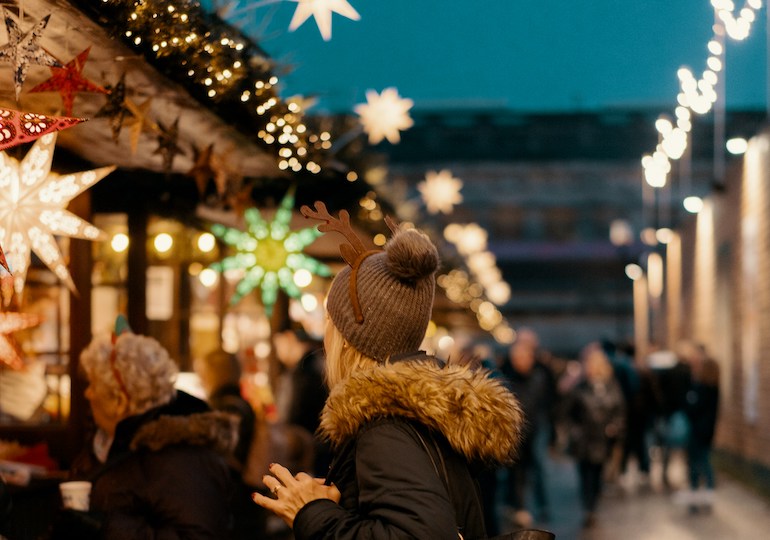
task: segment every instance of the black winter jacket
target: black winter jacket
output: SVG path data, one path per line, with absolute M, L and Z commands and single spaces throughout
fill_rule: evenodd
M 339 539 L 368 538 L 377 539 L 416 538 L 457 540 L 459 531 L 468 540 L 485 536 L 482 508 L 473 472 L 475 465 L 505 462 L 513 457 L 523 421 L 517 401 L 501 382 L 488 377 L 486 370 L 474 371 L 464 367 L 446 366 L 424 354 L 358 372 L 333 388 L 324 410 L 320 430 L 334 445 L 336 454 L 326 482 L 336 484 L 342 495 L 339 505 L 327 499 L 314 501 L 301 509 L 294 520 L 294 533 L 297 540 L 329 538 Z
M 210 412 L 206 403 L 179 391 L 177 398 L 168 404 L 126 419 L 119 424 L 106 462 L 86 476 L 92 482 L 91 511 L 101 522 L 100 538 L 112 540 L 221 540 L 229 537 L 231 525 L 229 504 L 233 488 L 225 457 L 233 448 L 237 440 L 236 419 L 226 413 Z

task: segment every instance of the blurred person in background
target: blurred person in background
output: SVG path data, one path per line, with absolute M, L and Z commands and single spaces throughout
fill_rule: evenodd
M 312 462 L 311 469 L 306 471 L 322 477 L 326 474 L 331 458 L 330 450 L 327 444 L 314 436 L 320 424 L 320 416 L 328 394 L 324 379 L 324 365 L 325 361 L 322 343 L 308 335 L 303 329 L 288 328 L 273 335 L 273 342 L 276 357 L 280 363 L 278 379 L 275 386 L 276 404 L 279 421 L 285 425 L 300 428 L 306 432 L 305 440 L 311 440 Z
M 691 426 L 687 446 L 687 452 L 691 497 L 689 508 L 692 514 L 702 510 L 710 513 L 713 502 L 713 491 L 715 486 L 714 473 L 711 461 L 711 454 L 719 407 L 719 364 L 708 356 L 703 346 L 698 346 L 697 353 L 693 356 L 691 365 L 692 373 L 692 382 L 687 392 L 685 410 Z
M 255 437 L 267 435 L 263 431 L 267 429 L 266 422 L 257 422 L 257 416 L 251 405 L 242 395 L 241 386 L 242 369 L 241 364 L 235 355 L 220 349 L 212 351 L 204 357 L 196 360 L 193 367 L 199 376 L 209 404 L 214 410 L 226 412 L 238 419 L 238 440 L 229 461 L 235 491 L 231 509 L 233 514 L 233 539 L 240 540 L 258 538 L 264 534 L 266 526 L 266 516 L 263 510 L 252 503 L 251 494 L 260 487 L 256 482 L 250 482 L 249 467 L 255 467 L 255 463 L 250 465 L 249 459 L 259 459 L 264 462 L 257 465 L 262 475 L 267 469 L 266 456 L 255 456 L 256 449 L 252 448 L 252 444 L 260 444 Z
M 614 378 L 612 367 L 605 353 L 597 342 L 586 346 L 581 353 L 581 361 L 583 369 L 583 378 L 571 392 L 567 413 L 569 438 L 568 451 L 576 459 L 578 468 L 581 502 L 585 513 L 584 526 L 588 527 L 593 526 L 596 520 L 596 510 L 603 486 L 603 476 L 605 465 L 610 459 L 615 446 L 621 442 L 624 435 L 625 407 L 621 390 Z
M 529 487 L 533 489 L 534 500 L 539 519 L 548 520 L 548 509 L 542 468 L 550 436 L 551 414 L 555 393 L 554 381 L 546 367 L 536 360 L 537 349 L 532 337 L 522 331 L 509 349 L 508 356 L 500 370 L 507 384 L 520 403 L 526 419 L 518 459 L 507 471 L 507 501 L 509 508 L 509 519 L 516 526 L 526 528 L 531 526 L 534 520 L 532 515 L 527 508 L 526 497 Z M 545 437 L 546 444 L 542 444 L 543 439 L 537 437 Z
M 90 404 L 97 430 L 90 444 L 73 466 L 72 478 L 92 481 L 91 504 L 89 512 L 65 511 L 54 529 L 53 538 L 132 540 L 140 538 L 179 538 L 209 540 L 230 538 L 232 521 L 229 507 L 233 489 L 226 458 L 233 451 L 237 437 L 237 424 L 229 414 L 211 411 L 205 402 L 173 388 L 178 368 L 164 348 L 154 339 L 132 333 L 123 327 L 121 335 L 95 337 L 81 354 L 80 363 L 88 380 L 85 394 Z

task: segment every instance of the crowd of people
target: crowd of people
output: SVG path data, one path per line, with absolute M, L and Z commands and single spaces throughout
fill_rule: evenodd
M 659 456 L 660 470 L 657 482 L 667 492 L 675 492 L 674 500 L 688 506 L 690 513 L 710 512 L 713 501 L 714 477 L 711 454 L 717 419 L 719 394 L 719 367 L 702 345 L 683 340 L 672 350 L 656 350 L 640 362 L 634 360 L 634 350 L 604 341 L 587 344 L 574 359 L 556 358 L 540 345 L 537 334 L 531 329 L 521 328 L 513 345 L 483 363 L 504 380 L 519 401 L 527 419 L 518 458 L 511 466 L 488 473 L 482 479 L 487 490 L 490 529 L 547 525 L 552 514 L 544 467 L 549 455 L 574 459 L 584 514 L 583 525 L 590 528 L 596 522 L 600 498 L 606 479 L 620 481 L 634 462 L 638 484 L 644 488 L 652 487 L 651 455 Z M 686 486 L 673 482 L 669 465 L 673 452 L 681 452 L 686 459 L 688 473 Z
M 476 362 L 452 362 L 419 351 L 431 314 L 439 256 L 433 243 L 417 230 L 392 226 L 393 235 L 382 250 L 368 250 L 320 205 L 306 215 L 323 221 L 322 230 L 343 232 L 350 243 L 340 250 L 348 265 L 333 280 L 327 299 L 327 322 L 322 344 L 295 328 L 274 333 L 273 345 L 276 362 L 274 419 L 243 397 L 241 364 L 234 355 L 217 350 L 194 363 L 207 397 L 204 401 L 175 388 L 176 365 L 159 343 L 120 324 L 112 336 L 97 336 L 80 355 L 95 429 L 71 470 L 71 477 L 92 483 L 89 510 L 64 509 L 51 530 L 50 539 L 143 538 L 236 539 L 255 538 L 491 538 L 511 529 L 528 530 L 531 538 L 553 538 L 546 530 L 553 511 L 545 470 L 549 452 L 562 452 L 575 460 L 586 528 L 597 521 L 603 485 L 608 474 L 622 472 L 634 458 L 642 475 L 650 473 L 650 447 L 661 447 L 664 469 L 671 448 L 684 447 L 688 457 L 692 512 L 708 510 L 715 479 L 709 462 L 718 404 L 718 368 L 702 347 L 683 343 L 674 353 L 654 355 L 642 365 L 633 362 L 633 354 L 605 343 L 588 343 L 573 361 L 557 359 L 542 346 L 534 330 L 520 328 L 514 343 L 499 355 L 488 345 L 475 344 Z

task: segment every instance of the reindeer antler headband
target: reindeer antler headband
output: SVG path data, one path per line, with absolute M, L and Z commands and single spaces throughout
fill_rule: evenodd
M 351 274 L 349 284 L 349 294 L 356 320 L 360 325 L 364 319 L 357 292 L 357 276 L 359 267 L 367 257 L 382 252 L 382 249 L 368 249 L 355 232 L 351 224 L 349 214 L 345 209 L 339 211 L 339 218 L 333 217 L 328 211 L 325 204 L 321 200 L 314 203 L 315 211 L 306 205 L 301 206 L 300 213 L 307 218 L 325 222 L 317 227 L 324 233 L 332 231 L 339 232 L 347 239 L 348 243 L 341 244 L 339 248 L 342 257 L 351 269 Z M 385 221 L 392 232 L 397 232 L 398 226 L 387 216 Z

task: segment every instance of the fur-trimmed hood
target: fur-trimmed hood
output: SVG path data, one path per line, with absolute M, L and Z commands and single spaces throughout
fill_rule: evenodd
M 400 417 L 416 421 L 443 434 L 453 448 L 470 461 L 507 462 L 514 458 L 525 419 L 515 396 L 499 381 L 490 377 L 487 370 L 473 370 L 467 366 L 444 365 L 434 358 L 423 356 L 405 359 L 356 372 L 333 388 L 321 416 L 320 433 L 336 447 L 355 436 L 365 423 L 380 417 Z
M 238 439 L 238 420 L 236 416 L 223 412 L 206 412 L 193 414 L 186 416 L 161 416 L 141 426 L 136 432 L 131 440 L 130 447 L 134 451 L 140 448 L 146 448 L 152 451 L 157 451 L 168 446 L 179 444 L 210 447 L 222 454 L 228 454 L 234 449 Z

